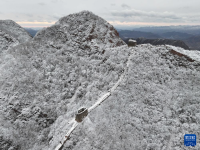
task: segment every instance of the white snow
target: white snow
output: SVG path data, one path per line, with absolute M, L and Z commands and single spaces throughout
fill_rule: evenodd
M 129 42 L 134 42 L 134 43 L 138 41 L 130 39 L 129 38 Z
M 72 126 L 63 139 L 63 140 L 60 141 L 60 142 L 55 149 L 56 150 L 60 150 L 60 149 L 66 141 L 67 141 L 71 134 L 75 129 L 78 125 L 79 123 L 75 121 Z
M 110 96 L 111 93 L 109 92 L 107 93 L 100 98 L 99 98 L 97 102 L 88 109 L 88 112 L 90 112 L 94 109 L 99 105 Z
M 13 21 L 11 20 L 0 20 L 0 30 L 6 33 L 14 39 L 20 43 L 23 43 L 28 41 L 31 40 L 31 35 L 30 37 L 29 33 L 26 32 L 26 30 Z
M 55 149 L 59 142 L 65 140 L 66 131 L 71 138 L 64 144 L 63 149 L 84 150 L 94 149 L 99 150 L 121 150 L 125 149 L 129 150 L 160 149 L 180 149 L 182 150 L 191 149 L 184 146 L 183 139 L 185 133 L 191 133 L 196 134 L 199 138 L 200 120 L 200 85 L 200 75 L 199 52 L 195 51 L 185 51 L 178 48 L 166 46 L 154 46 L 147 44 L 131 48 L 126 45 L 123 46 L 124 42 L 117 36 L 113 27 L 97 16 L 91 13 L 85 11 L 80 13 L 71 15 L 60 19 L 57 24 L 49 28 L 40 31 L 35 38 L 27 43 L 20 44 L 12 49 L 0 53 L 0 136 L 2 141 L 11 145 L 1 145 L 0 148 L 3 146 L 7 149 L 27 149 L 31 150 L 42 149 Z M 82 105 L 86 108 L 91 107 L 89 114 L 79 126 L 74 119 L 75 113 Z M 195 60 L 191 62 L 184 58 L 170 53 L 171 48 Z M 193 149 L 200 149 L 200 145 L 197 141 L 197 146 Z
M 192 59 L 200 62 L 200 51 L 196 50 L 185 50 L 179 47 L 171 46 L 172 45 L 168 45 L 167 44 L 168 48 L 170 48 L 185 55 L 186 55 Z
M 79 139 L 79 146 L 75 146 L 74 149 L 82 147 L 95 147 L 99 144 L 91 145 L 87 142 L 80 140 L 83 138 L 91 141 L 99 141 L 96 143 L 105 143 L 98 148 L 104 148 L 109 147 L 109 149 L 151 149 L 160 149 L 165 148 L 169 149 L 174 148 L 174 149 L 179 148 L 184 149 L 184 144 L 176 143 L 177 139 L 183 137 L 185 133 L 191 132 L 198 135 L 198 130 L 200 126 L 198 124 L 190 122 L 190 120 L 186 120 L 187 113 L 183 113 L 177 114 L 179 117 L 174 118 L 174 113 L 179 110 L 183 109 L 185 111 L 190 112 L 190 107 L 193 107 L 193 101 L 200 101 L 198 92 L 199 88 L 199 72 L 193 67 L 193 72 L 190 71 L 190 67 L 186 68 L 179 67 L 177 62 L 182 63 L 177 57 L 169 53 L 172 47 L 171 48 L 163 46 L 153 46 L 148 44 L 144 44 L 136 48 L 128 49 L 134 52 L 129 58 L 124 68 L 125 72 L 121 74 L 120 78 L 112 88 L 111 93 L 107 93 L 100 98 L 90 109 L 94 110 L 87 116 L 94 122 L 87 124 L 87 120 L 78 128 L 74 132 L 75 135 L 85 134 L 80 138 L 72 134 L 72 141 Z M 116 137 L 123 136 L 125 139 L 120 144 L 111 146 L 109 143 L 105 144 L 106 140 L 104 138 L 113 142 L 116 142 Z M 188 103 L 187 105 L 181 104 L 184 97 L 188 97 L 184 101 Z M 102 100 L 109 96 L 108 100 L 102 103 Z M 71 146 L 70 142 L 66 143 L 66 147 Z M 166 143 L 160 139 L 166 138 Z M 187 60 L 181 60 L 187 64 Z M 195 113 L 197 113 L 199 109 L 195 109 Z M 91 128 L 93 128 L 93 132 L 89 132 Z M 100 103 L 102 107 L 97 107 Z M 139 143 L 141 139 L 144 143 Z M 173 61 L 169 63 L 168 59 Z M 189 78 L 186 74 L 190 74 Z M 194 75 L 196 76 L 195 78 L 191 77 Z M 116 86 L 120 86 L 116 90 Z M 150 142 L 154 140 L 154 144 Z M 196 147 L 200 147 L 199 143 Z M 166 59 L 161 57 L 166 56 Z M 194 126 L 191 129 L 190 125 Z M 128 137 L 131 140 L 127 140 Z M 183 126 L 187 125 L 186 128 Z

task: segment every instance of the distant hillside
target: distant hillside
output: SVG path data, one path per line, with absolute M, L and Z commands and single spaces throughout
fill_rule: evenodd
M 189 48 L 183 41 L 179 40 L 164 39 L 152 39 L 138 38 L 139 39 L 135 39 L 137 40 L 137 44 L 144 44 L 149 43 L 153 45 L 170 45 L 183 48 L 189 50 Z
M 122 30 L 118 29 L 119 34 L 122 39 L 127 43 L 128 39 L 131 38 L 135 39 L 139 38 L 154 39 L 170 39 L 175 40 L 174 42 L 170 41 L 166 42 L 169 43 L 173 43 L 175 42 L 177 46 L 179 45 L 180 47 L 190 49 L 196 50 L 200 50 L 200 26 L 162 26 L 158 27 L 147 27 L 135 28 L 134 31 L 130 30 Z M 181 43 L 179 41 L 177 45 L 177 41 L 178 41 L 180 40 L 185 43 L 179 44 Z M 167 41 L 163 41 L 164 43 Z
M 161 36 L 159 36 L 159 35 L 148 32 L 134 31 L 127 30 L 123 30 L 119 31 L 118 29 L 119 34 L 122 39 L 129 38 L 137 38 L 141 37 L 151 39 L 161 38 Z
M 200 35 L 196 36 L 193 36 L 189 38 L 184 40 L 184 42 L 191 48 L 189 49 L 200 50 Z
M 164 38 L 168 39 L 181 40 L 186 39 L 192 36 L 192 34 L 185 33 L 179 32 L 166 32 L 159 35 L 162 36 Z
M 184 42 L 180 40 L 164 39 L 150 39 L 142 38 L 139 38 L 135 39 L 137 42 L 137 44 L 148 44 L 148 43 L 152 45 L 170 45 L 183 48 L 189 50 L 189 48 Z M 129 38 L 125 38 L 127 39 L 124 39 L 124 42 L 128 44 L 128 42 Z
M 37 30 L 30 28 L 24 28 L 27 32 L 31 34 L 32 37 L 34 37 L 39 30 Z
M 190 34 L 195 35 L 200 34 L 200 26 L 158 26 L 156 27 L 143 27 L 133 29 L 136 31 L 146 32 L 150 32 L 156 34 L 162 34 L 168 32 L 178 32 Z

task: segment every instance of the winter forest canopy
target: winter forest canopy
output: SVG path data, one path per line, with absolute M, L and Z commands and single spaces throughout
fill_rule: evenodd
M 13 21 L 7 20 L 0 21 L 0 149 L 5 150 L 54 150 L 71 126 L 70 121 L 74 118 L 75 114 L 80 107 L 90 108 L 100 97 L 106 93 L 120 80 L 119 85 L 105 101 L 101 105 L 94 109 L 74 131 L 71 135 L 70 139 L 63 145 L 63 150 L 87 150 L 91 149 L 98 150 L 131 150 L 135 149 L 140 150 L 164 150 L 173 149 L 177 150 L 200 149 L 199 139 L 197 138 L 197 145 L 193 148 L 184 146 L 184 134 L 196 134 L 199 138 L 200 134 L 200 52 L 193 50 L 185 50 L 181 48 L 168 45 L 153 46 L 149 44 L 144 44 L 133 47 L 128 47 L 119 36 L 115 28 L 103 19 L 88 11 L 83 11 L 78 13 L 72 14 L 59 19 L 53 26 L 43 29 L 33 38 L 21 27 Z M 121 81 L 120 78 L 123 73 L 125 74 Z

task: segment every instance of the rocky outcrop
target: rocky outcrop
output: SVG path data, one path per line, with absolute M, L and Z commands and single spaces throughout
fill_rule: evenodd
M 171 53 L 178 56 L 183 57 L 185 57 L 188 61 L 193 62 L 195 61 L 189 57 L 188 56 L 176 51 L 172 49 L 171 51 L 170 49 L 170 53 Z

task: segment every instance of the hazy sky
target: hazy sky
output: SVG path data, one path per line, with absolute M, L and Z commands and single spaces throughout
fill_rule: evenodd
M 147 25 L 186 25 L 200 25 L 200 0 L 134 0 L 71 0 L 9 0 L 0 0 L 0 20 L 10 19 L 15 21 L 22 26 L 27 27 L 38 27 L 49 26 L 53 24 L 61 17 L 84 10 L 88 10 L 100 16 L 115 26 L 124 26 Z

